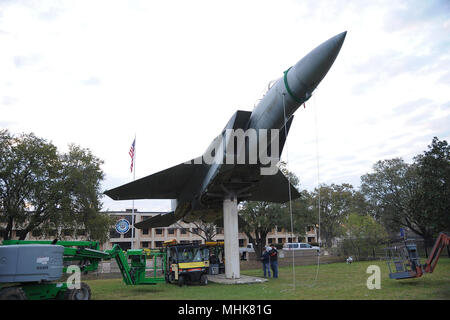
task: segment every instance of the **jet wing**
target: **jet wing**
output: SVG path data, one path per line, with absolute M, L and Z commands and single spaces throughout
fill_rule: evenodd
M 151 228 L 160 227 L 167 227 L 173 224 L 179 220 L 175 215 L 174 212 L 167 212 L 169 213 L 160 214 L 135 224 L 135 227 L 139 229 Z
M 180 220 L 175 216 L 174 212 L 168 212 L 151 217 L 145 220 L 135 224 L 135 227 L 139 229 L 152 228 L 167 227 L 174 224 Z M 214 221 L 214 224 L 218 227 L 223 227 L 223 215 L 218 211 L 217 217 Z M 244 225 L 246 222 L 238 215 L 238 222 L 240 226 Z M 188 223 L 191 221 L 185 221 Z
M 195 170 L 195 166 L 191 160 L 191 164 L 183 163 L 159 172 L 137 180 L 104 192 L 108 196 L 114 200 L 152 199 L 177 199 L 185 186 L 189 181 Z
M 268 175 L 262 176 L 262 178 L 258 185 L 253 188 L 249 191 L 251 195 L 245 199 L 251 201 L 263 201 L 279 203 L 284 203 L 289 201 L 289 186 L 291 191 L 291 198 L 296 199 L 300 197 L 300 194 L 294 186 L 290 184 L 288 180 L 279 169 L 276 175 Z

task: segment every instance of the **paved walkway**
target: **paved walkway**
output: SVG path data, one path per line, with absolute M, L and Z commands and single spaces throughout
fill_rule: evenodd
M 242 275 L 242 273 L 240 279 L 227 279 L 224 274 L 219 274 L 215 275 L 208 275 L 208 281 L 216 283 L 225 284 L 243 284 L 262 283 L 268 281 L 268 279 L 258 277 Z

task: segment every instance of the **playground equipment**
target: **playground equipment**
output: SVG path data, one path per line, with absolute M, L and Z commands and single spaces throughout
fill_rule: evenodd
M 88 285 L 82 281 L 79 288 L 73 287 L 66 282 L 53 282 L 61 279 L 62 275 L 67 272 L 69 266 L 76 265 L 83 274 L 91 271 L 96 271 L 101 260 L 115 259 L 121 272 L 125 284 L 132 285 L 154 284 L 165 281 L 166 267 L 166 253 L 159 250 L 138 249 L 128 250 L 126 255 L 117 244 L 111 250 L 99 251 L 99 242 L 91 241 L 41 241 L 5 240 L 0 248 L 0 299 L 26 299 L 35 300 L 50 299 L 87 300 L 91 299 L 91 291 Z M 153 258 L 153 268 L 147 268 L 147 257 Z M 153 276 L 147 277 L 145 272 L 149 269 L 153 269 Z M 157 261 L 160 262 L 159 269 L 161 276 L 157 275 L 158 268 Z M 129 258 L 132 264 L 127 263 Z
M 398 280 L 402 279 L 415 278 L 421 277 L 425 273 L 432 273 L 434 270 L 444 247 L 450 245 L 450 236 L 445 233 L 440 233 L 426 262 L 422 265 L 417 251 L 417 247 L 413 240 L 405 240 L 402 245 L 385 248 L 386 254 L 386 259 L 390 274 L 389 273 L 389 278 Z
M 169 240 L 162 243 L 166 249 L 168 265 L 168 270 L 166 274 L 166 281 L 169 283 L 177 283 L 180 287 L 190 282 L 197 282 L 203 285 L 207 285 L 208 281 L 207 273 L 209 266 L 209 249 L 207 246 L 194 244 L 179 244 L 174 240 Z

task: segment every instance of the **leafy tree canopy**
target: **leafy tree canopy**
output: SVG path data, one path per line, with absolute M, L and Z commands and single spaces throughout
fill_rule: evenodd
M 64 230 L 85 230 L 88 237 L 94 240 L 105 241 L 112 223 L 110 218 L 105 214 L 101 214 L 100 191 L 100 183 L 105 176 L 100 167 L 103 161 L 93 155 L 91 151 L 71 144 L 67 153 L 59 153 L 54 145 L 44 139 L 37 137 L 32 133 L 16 136 L 3 129 L 0 133 L 0 221 L 4 226 L 2 233 L 4 239 L 11 239 L 13 230 L 18 230 L 20 240 L 25 238 L 28 233 L 38 229 L 45 236 L 62 236 Z

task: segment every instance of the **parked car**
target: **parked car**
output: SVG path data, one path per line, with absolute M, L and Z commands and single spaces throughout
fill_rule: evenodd
M 255 252 L 254 248 L 252 243 L 250 243 L 246 246 L 248 247 L 241 247 L 240 246 L 239 251 L 241 255 L 243 252 Z
M 309 251 L 314 250 L 318 252 L 320 252 L 320 248 L 316 246 L 313 246 L 307 243 L 285 243 L 283 247 L 283 250 L 289 251 L 294 250 L 302 250 Z

